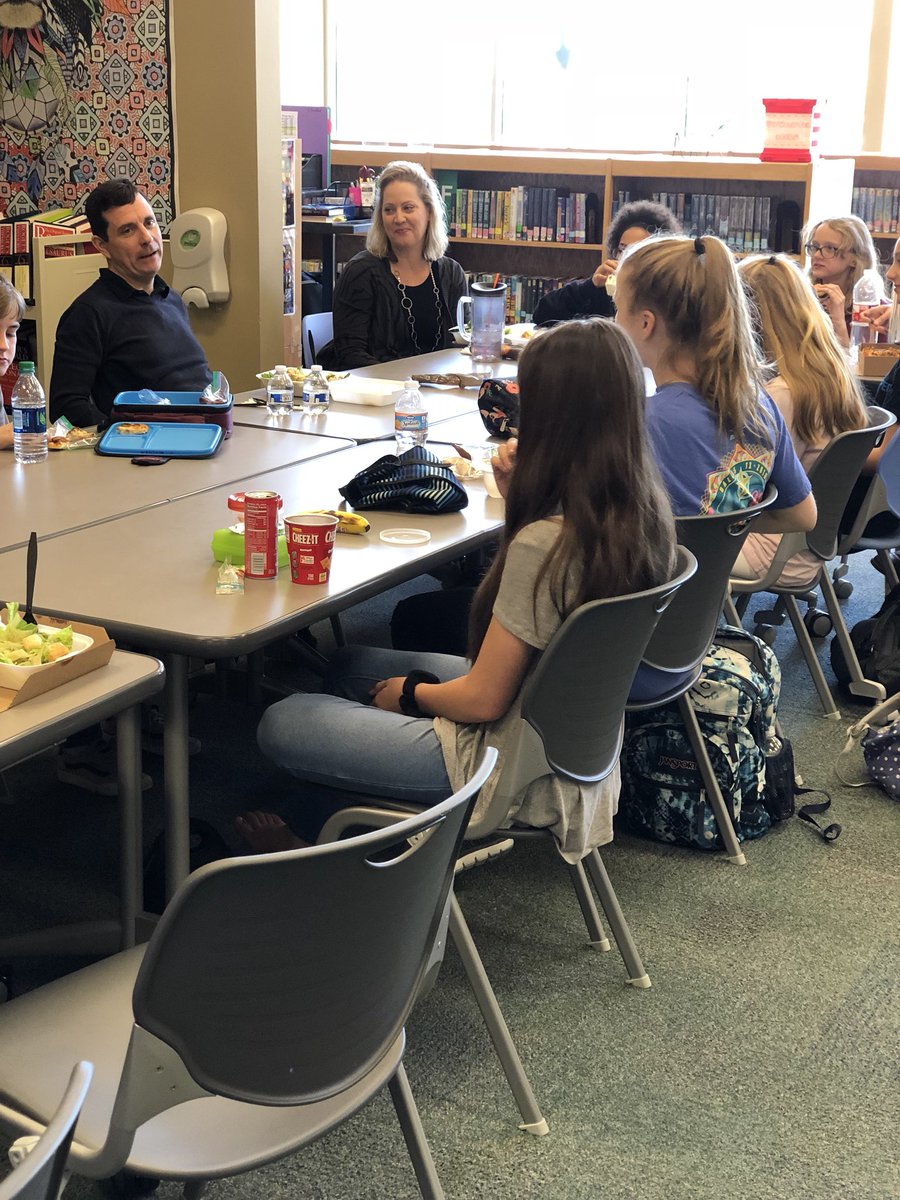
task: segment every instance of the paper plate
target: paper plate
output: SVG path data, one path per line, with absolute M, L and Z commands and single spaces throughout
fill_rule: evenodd
M 394 528 L 381 531 L 380 538 L 384 542 L 395 545 L 408 546 L 424 544 L 431 540 L 431 532 L 418 528 Z

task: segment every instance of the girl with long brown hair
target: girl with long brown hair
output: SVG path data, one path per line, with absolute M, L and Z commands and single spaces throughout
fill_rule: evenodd
M 504 446 L 495 473 L 508 504 L 501 548 L 474 601 L 470 629 L 470 658 L 349 646 L 334 655 L 325 685 L 328 695 L 294 695 L 272 706 L 263 717 L 257 738 L 265 754 L 305 783 L 304 797 L 346 805 L 361 793 L 426 805 L 450 794 L 470 776 L 486 744 L 498 746 L 502 760 L 516 733 L 522 687 L 563 618 L 584 602 L 652 587 L 671 577 L 675 554 L 674 522 L 645 433 L 644 375 L 629 340 L 609 321 L 572 321 L 532 340 L 520 360 L 520 435 L 518 444 Z M 551 828 L 570 862 L 610 839 L 619 783 L 617 770 L 601 783 L 582 787 L 547 777 L 534 783 L 515 812 L 522 821 Z M 252 814 L 241 829 L 257 849 L 273 848 L 270 826 Z M 479 806 L 489 803 L 497 773 L 482 790 Z

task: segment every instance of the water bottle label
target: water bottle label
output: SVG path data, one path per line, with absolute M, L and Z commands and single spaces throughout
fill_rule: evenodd
M 327 405 L 328 399 L 328 394 L 327 390 L 310 392 L 304 391 L 303 398 L 305 403 L 309 405 Z
M 428 433 L 428 419 L 427 412 L 404 412 L 395 414 L 395 430 L 398 433 L 411 434 Z
M 46 434 L 46 408 L 42 406 L 34 408 L 14 408 L 13 413 L 13 426 L 14 434 Z

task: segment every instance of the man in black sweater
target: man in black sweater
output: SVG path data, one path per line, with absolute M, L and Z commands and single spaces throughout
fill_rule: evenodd
M 203 350 L 192 333 L 183 301 L 157 276 L 162 256 L 161 232 L 150 204 L 127 179 L 113 179 L 99 185 L 86 200 L 85 210 L 93 235 L 93 243 L 108 262 L 96 281 L 62 314 L 57 330 L 50 393 L 50 417 L 53 422 L 63 416 L 80 426 L 108 423 L 115 397 L 119 392 L 144 388 L 201 392 L 211 378 Z

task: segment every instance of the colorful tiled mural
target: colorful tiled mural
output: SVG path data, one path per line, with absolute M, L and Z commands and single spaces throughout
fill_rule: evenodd
M 150 202 L 164 230 L 173 217 L 172 115 L 169 80 L 168 0 L 0 0 L 0 215 L 15 217 L 63 206 L 78 210 L 91 188 L 108 177 L 132 178 Z

